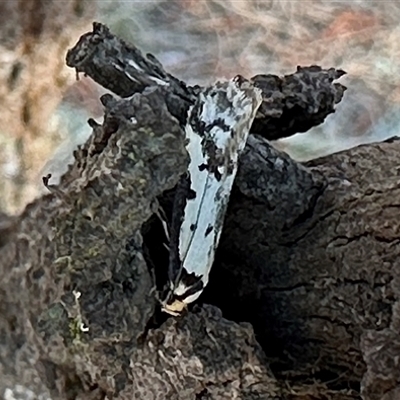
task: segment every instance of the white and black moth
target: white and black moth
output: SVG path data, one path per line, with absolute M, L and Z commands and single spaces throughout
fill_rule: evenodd
M 179 315 L 187 305 L 198 298 L 207 284 L 209 275 L 222 230 L 225 215 L 234 179 L 237 171 L 238 159 L 245 146 L 252 123 L 261 102 L 261 92 L 252 86 L 250 82 L 239 76 L 225 83 L 219 83 L 202 91 L 195 104 L 189 111 L 185 132 L 187 143 L 186 148 L 190 157 L 190 161 L 187 174 L 183 176 L 177 188 L 171 224 L 169 270 L 169 283 L 166 296 L 162 302 L 162 310 L 173 315 Z

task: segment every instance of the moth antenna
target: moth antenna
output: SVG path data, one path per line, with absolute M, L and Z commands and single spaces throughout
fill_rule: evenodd
M 167 251 L 170 251 L 170 247 L 165 243 L 163 243 L 163 245 Z
M 160 206 L 156 212 L 155 213 L 159 219 L 163 227 L 164 233 L 169 243 L 170 240 L 170 235 L 169 228 L 166 215 L 165 212 L 161 206 Z M 168 249 L 169 251 L 169 246 Z

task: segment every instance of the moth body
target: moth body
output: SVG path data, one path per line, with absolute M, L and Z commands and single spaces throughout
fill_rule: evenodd
M 187 142 L 186 148 L 190 157 L 190 161 L 187 174 L 182 181 L 182 190 L 178 190 L 173 219 L 173 230 L 177 234 L 171 235 L 169 276 L 170 282 L 168 294 L 163 303 L 163 310 L 173 315 L 179 315 L 187 305 L 198 298 L 207 284 L 222 230 L 231 190 L 237 170 L 239 157 L 245 146 L 251 125 L 261 100 L 259 92 L 241 77 L 219 85 L 203 90 L 194 106 L 190 109 L 185 130 Z

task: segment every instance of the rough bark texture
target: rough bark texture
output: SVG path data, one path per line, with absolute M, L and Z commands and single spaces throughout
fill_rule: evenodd
M 149 87 L 145 83 L 135 95 L 119 100 L 104 95 L 105 119 L 102 126 L 90 121 L 94 132 L 88 143 L 75 153 L 76 161 L 57 187 L 48 187 L 52 193 L 29 205 L 18 221 L 6 224 L 8 235 L 2 242 L 0 269 L 0 393 L 16 392 L 20 383 L 37 394 L 48 393 L 55 399 L 151 398 L 158 399 L 344 399 L 385 400 L 396 399 L 399 393 L 398 357 L 399 351 L 399 241 L 400 233 L 398 160 L 399 140 L 364 146 L 301 165 L 273 148 L 263 136 L 251 135 L 242 158 L 210 282 L 199 304 L 181 318 L 160 317 L 153 277 L 155 271 L 150 267 L 144 250 L 152 245 L 152 218 L 159 200 L 169 203 L 169 194 L 188 165 L 181 128 L 183 111 L 198 89 L 188 88 L 180 81 L 178 95 L 172 86 Z M 305 98 L 304 110 L 333 109 L 333 105 L 302 93 L 306 85 L 300 84 L 285 93 L 290 98 Z M 94 66 L 111 65 L 109 55 L 99 44 L 85 49 Z M 124 88 L 129 84 L 112 70 L 107 71 L 117 94 L 119 81 Z M 302 70 L 303 82 L 318 82 L 313 70 Z M 325 80 L 325 91 L 336 94 L 337 86 Z M 172 116 L 171 89 L 179 110 Z M 79 48 L 85 36 L 69 55 L 69 62 Z M 269 122 L 266 117 L 264 136 L 268 137 Z M 320 70 L 322 82 L 331 73 Z M 130 51 L 126 52 L 126 67 L 130 65 Z M 309 116 L 308 125 L 320 121 Z
M 166 72 L 156 58 L 150 54 L 143 55 L 139 49 L 115 36 L 103 25 L 95 23 L 93 31 L 82 36 L 76 46 L 68 52 L 66 60 L 68 66 L 75 68 L 77 72 L 83 72 L 108 89 L 122 97 L 128 97 L 134 93 L 141 92 L 150 85 L 158 84 L 169 88 L 166 98 L 169 111 L 182 123 L 185 123 L 187 111 L 200 89 L 199 87 L 189 87 Z M 313 126 L 322 123 L 327 116 L 334 111 L 334 107 L 342 98 L 345 87 L 333 81 L 344 75 L 345 71 L 332 69 L 324 70 L 317 66 L 303 68 L 298 67 L 296 73 L 283 77 L 272 75 L 257 75 L 250 79 L 254 85 L 262 90 L 264 101 L 260 108 L 253 125 L 252 132 L 257 133 L 270 140 L 286 137 L 299 132 L 305 132 Z
M 96 2 L 84 0 L 5 0 L 0 2 L 0 105 L 1 109 L 0 120 L 1 128 L 0 133 L 0 188 L 2 195 L 0 202 L 0 210 L 11 212 L 21 211 L 21 205 L 32 199 L 36 190 L 33 184 L 39 172 L 43 162 L 53 150 L 56 135 L 52 131 L 50 120 L 68 83 L 73 80 L 73 75 L 66 69 L 63 59 L 67 49 L 73 42 L 75 36 L 80 34 L 89 26 Z

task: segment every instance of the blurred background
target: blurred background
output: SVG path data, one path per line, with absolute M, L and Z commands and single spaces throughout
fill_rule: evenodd
M 107 24 L 112 31 L 146 52 L 153 53 L 164 65 L 166 70 L 190 84 L 207 84 L 239 74 L 249 77 L 259 73 L 286 74 L 294 72 L 297 65 L 306 66 L 313 64 L 344 69 L 348 74 L 339 81 L 349 87 L 335 114 L 329 116 L 324 124 L 306 133 L 272 143 L 296 159 L 303 161 L 322 156 L 364 143 L 380 141 L 400 133 L 400 2 L 377 0 L 345 0 L 341 1 L 307 0 L 205 0 L 134 1 L 56 0 L 5 0 L 0 3 L 0 212 L 18 213 L 33 199 L 46 191 L 42 183 L 41 176 L 52 173 L 51 183 L 56 183 L 71 161 L 74 148 L 87 139 L 91 132 L 86 122 L 90 116 L 101 122 L 102 109 L 98 99 L 104 90 L 88 78 L 82 77 L 77 81 L 74 71 L 65 67 L 65 53 L 91 25 L 94 20 Z

